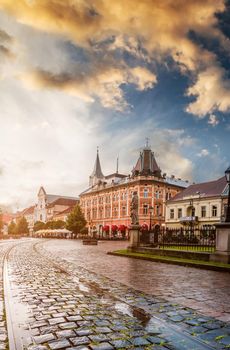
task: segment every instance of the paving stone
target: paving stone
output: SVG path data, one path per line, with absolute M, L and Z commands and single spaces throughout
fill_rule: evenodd
M 77 328 L 77 324 L 74 322 L 67 322 L 59 324 L 59 327 L 62 329 L 68 329 Z
M 76 336 L 76 334 L 72 329 L 70 330 L 64 330 L 56 332 L 57 337 L 60 338 L 67 338 Z
M 53 342 L 49 342 L 48 344 L 49 346 L 52 350 L 61 349 L 65 349 L 65 348 L 70 346 L 71 345 L 68 340 L 64 339 L 62 340 L 57 341 Z
M 179 315 L 175 315 L 177 316 L 173 316 L 168 319 L 174 322 L 180 322 L 184 320 L 184 317 L 183 317 Z
M 106 327 L 96 327 L 95 330 L 95 332 L 99 333 L 103 333 L 104 334 L 112 332 L 112 330 L 110 328 Z
M 136 346 L 142 346 L 149 345 L 150 343 L 148 340 L 142 337 L 139 337 L 131 339 L 132 344 Z
M 54 325 L 62 323 L 66 322 L 64 321 L 66 320 L 62 317 L 58 317 L 50 319 L 48 321 L 50 325 Z
M 101 343 L 98 345 L 93 345 L 91 344 L 90 346 L 92 350 L 113 350 L 114 348 L 111 344 L 104 342 L 106 343 Z
M 91 329 L 77 329 L 79 330 L 75 330 L 75 333 L 79 336 L 87 336 L 93 334 L 93 330 Z
M 152 336 L 148 336 L 150 337 L 147 337 L 147 340 L 153 344 L 160 344 L 165 341 L 161 338 Z
M 85 345 L 90 343 L 90 339 L 86 336 L 82 336 L 84 337 L 78 337 L 70 338 L 70 340 L 73 344 L 73 345 L 77 346 L 75 345 Z
M 51 334 L 47 334 L 38 336 L 34 336 L 34 341 L 38 344 L 40 344 L 48 342 L 55 339 L 55 336 L 54 335 L 50 333 Z
M 29 347 L 28 345 L 28 350 L 46 350 L 49 348 L 47 346 L 41 345 L 30 345 Z
M 111 334 L 107 335 L 109 334 L 98 334 L 94 335 L 90 335 L 89 338 L 93 343 L 107 342 L 107 341 L 111 340 Z M 118 337 L 120 338 L 121 336 L 119 333 Z
M 116 349 L 125 348 L 125 349 L 131 346 L 132 345 L 128 340 L 124 340 L 120 339 L 122 340 L 117 340 L 111 341 L 111 343 Z
M 228 337 L 225 337 L 219 340 L 220 343 L 226 346 L 230 346 L 230 336 L 226 336 Z

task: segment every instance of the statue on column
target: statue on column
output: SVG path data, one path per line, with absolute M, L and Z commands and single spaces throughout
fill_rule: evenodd
M 134 191 L 132 195 L 132 198 L 130 208 L 131 225 L 139 225 L 138 208 L 138 198 L 137 191 Z

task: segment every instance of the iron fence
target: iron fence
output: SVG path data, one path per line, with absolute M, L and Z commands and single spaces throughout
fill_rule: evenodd
M 153 244 L 161 249 L 176 249 L 196 251 L 209 251 L 211 252 L 215 250 L 216 240 L 216 230 L 215 226 L 205 226 L 200 228 L 198 227 L 182 227 L 178 229 L 165 228 L 157 229 L 151 232 L 146 233 L 142 233 L 141 238 L 141 243 L 148 243 Z

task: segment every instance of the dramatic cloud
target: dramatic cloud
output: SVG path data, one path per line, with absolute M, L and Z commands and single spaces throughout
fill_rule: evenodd
M 203 73 L 211 80 L 210 72 L 207 68 L 208 64 L 214 71 L 217 66 L 216 56 L 191 39 L 191 33 L 195 33 L 201 37 L 218 39 L 223 48 L 229 49 L 229 44 L 224 36 L 218 28 L 216 13 L 225 11 L 225 0 L 208 0 L 204 2 L 197 0 L 184 1 L 180 0 L 160 1 L 162 0 L 125 0 L 110 1 L 104 0 L 84 1 L 68 0 L 32 1 L 18 0 L 16 7 L 14 0 L 2 0 L 0 4 L 1 9 L 16 17 L 19 22 L 33 27 L 45 32 L 57 34 L 90 52 L 93 58 L 96 52 L 111 52 L 115 54 L 118 49 L 128 53 L 146 62 L 161 61 L 170 56 L 179 66 L 182 72 L 188 71 L 198 75 L 198 81 L 202 80 Z M 152 87 L 156 81 L 156 73 L 152 73 L 153 77 L 148 78 L 151 73 L 143 70 L 123 72 L 122 64 L 117 63 L 119 67 L 114 71 L 108 67 L 109 60 L 106 64 L 108 74 L 111 74 L 111 78 L 96 71 L 94 66 L 93 71 L 88 71 L 81 81 L 74 74 L 70 77 L 67 69 L 54 76 L 53 71 L 44 73 L 44 67 L 40 67 L 37 73 L 31 72 L 31 80 L 35 80 L 44 86 L 46 82 L 48 88 L 62 89 L 69 93 L 74 93 L 90 101 L 95 93 L 106 107 L 123 110 L 127 104 L 121 88 L 122 84 L 133 83 L 141 90 Z M 187 108 L 190 113 L 201 115 L 216 108 L 226 112 L 225 101 L 222 106 L 216 101 L 214 106 L 201 107 L 203 88 L 196 85 L 188 89 L 188 95 L 196 95 L 196 101 Z M 219 86 L 229 95 L 229 88 L 225 86 L 224 76 L 219 75 Z M 140 81 L 145 77 L 146 81 Z
M 216 110 L 227 112 L 230 108 L 230 80 L 225 79 L 226 74 L 225 70 L 219 67 L 211 67 L 200 73 L 197 80 L 194 85 L 189 88 L 187 94 L 190 96 L 196 96 L 196 100 L 188 105 L 187 111 L 202 118 L 208 113 L 212 113 Z
M 68 74 L 64 73 L 56 75 L 46 71 L 38 70 L 24 76 L 24 80 L 43 89 L 48 88 L 60 89 L 74 95 L 82 98 L 86 101 L 90 102 L 94 101 L 94 97 L 98 97 L 100 100 L 103 106 L 121 111 L 127 107 L 123 92 L 120 85 L 131 83 L 135 85 L 138 90 L 144 90 L 152 87 L 156 82 L 156 76 L 143 67 L 137 67 L 133 68 L 125 67 L 122 68 L 108 67 L 101 65 L 99 67 L 95 67 L 95 71 L 88 75 L 84 73 L 77 73 Z

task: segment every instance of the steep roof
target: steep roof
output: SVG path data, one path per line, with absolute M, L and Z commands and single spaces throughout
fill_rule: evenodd
M 137 175 L 135 174 L 142 175 L 154 175 L 160 177 L 161 175 L 161 171 L 156 161 L 154 154 L 149 147 L 144 147 L 142 152 L 140 152 L 140 155 L 135 166 L 132 171 L 133 175 Z
M 227 185 L 227 182 L 225 176 L 216 180 L 208 182 L 201 183 L 190 185 L 190 186 L 179 193 L 168 202 L 170 202 L 179 201 L 194 196 L 200 196 L 200 198 L 211 197 L 220 196 L 223 192 Z
M 99 179 L 103 179 L 104 177 L 103 173 L 102 173 L 100 161 L 99 157 L 99 153 L 97 149 L 97 152 L 96 159 L 93 171 L 91 175 L 91 177 L 95 177 Z

